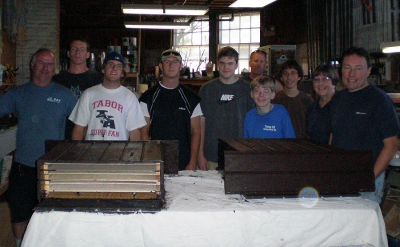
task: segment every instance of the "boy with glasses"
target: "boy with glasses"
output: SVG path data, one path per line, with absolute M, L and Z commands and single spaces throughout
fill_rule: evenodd
M 244 125 L 244 138 L 272 138 L 276 139 L 285 138 L 295 138 L 295 135 L 288 112 L 284 106 L 277 104 L 272 104 L 271 101 L 275 96 L 275 82 L 274 78 L 261 76 L 253 80 L 250 85 L 251 87 L 251 96 L 257 106 L 246 114 Z
M 104 76 L 102 84 L 94 86 L 84 91 L 69 118 L 75 125 L 72 134 L 72 140 L 131 140 L 135 141 L 140 140 L 140 128 L 146 125 L 144 117 L 138 101 L 135 95 L 128 89 L 120 84 L 124 74 L 123 68 L 125 64 L 124 59 L 118 52 L 112 52 L 106 55 L 103 66 Z

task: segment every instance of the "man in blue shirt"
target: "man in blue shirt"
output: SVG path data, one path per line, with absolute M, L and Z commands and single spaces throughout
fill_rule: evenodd
M 399 124 L 393 104 L 390 99 L 383 91 L 376 87 L 368 84 L 367 79 L 371 71 L 368 52 L 362 48 L 353 47 L 345 51 L 342 58 L 342 80 L 346 89 L 339 93 L 333 101 L 331 116 L 332 120 L 332 145 L 348 150 L 367 150 L 372 151 L 373 156 L 375 181 L 375 193 L 362 193 L 363 197 L 380 202 L 383 194 L 383 190 L 385 171 L 397 149 L 399 129 Z
M 45 140 L 64 140 L 65 123 L 76 102 L 75 98 L 68 89 L 58 84 L 52 82 L 52 78 L 55 72 L 55 55 L 51 50 L 42 48 L 35 52 L 32 57 L 30 62 L 31 78 L 29 82 L 11 90 L 0 98 L 0 117 L 12 113 L 16 115 L 18 119 L 18 127 L 16 144 L 15 161 L 11 168 L 7 198 L 10 207 L 12 226 L 18 247 L 22 238 L 29 220 L 37 203 L 37 184 L 36 163 L 37 159 L 45 153 Z

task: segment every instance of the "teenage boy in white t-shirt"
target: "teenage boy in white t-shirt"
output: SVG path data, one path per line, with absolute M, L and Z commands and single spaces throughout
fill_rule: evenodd
M 118 52 L 112 52 L 106 55 L 103 65 L 104 69 L 104 78 L 102 84 L 94 86 L 84 91 L 69 118 L 75 125 L 72 134 L 72 140 L 131 140 L 135 141 L 140 140 L 140 128 L 147 125 L 138 101 L 135 95 L 125 87 L 121 85 L 121 81 L 124 75 L 123 69 L 125 64 L 124 59 Z

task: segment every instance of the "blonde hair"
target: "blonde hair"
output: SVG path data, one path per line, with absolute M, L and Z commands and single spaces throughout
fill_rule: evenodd
M 251 81 L 250 86 L 252 91 L 256 88 L 262 86 L 260 87 L 265 87 L 269 89 L 271 92 L 275 92 L 276 90 L 276 86 L 275 79 L 271 77 L 267 76 L 259 76 L 257 77 Z

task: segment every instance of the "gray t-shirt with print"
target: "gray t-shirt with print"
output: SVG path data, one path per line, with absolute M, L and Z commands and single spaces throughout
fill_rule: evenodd
M 232 84 L 225 84 L 220 81 L 218 77 L 208 82 L 202 86 L 199 93 L 201 98 L 201 106 L 206 123 L 205 124 L 205 131 L 204 150 L 207 160 L 214 162 L 218 162 L 218 139 L 224 139 L 243 138 L 243 127 L 245 115 L 254 105 L 254 103 L 250 96 L 250 84 L 241 79 Z

